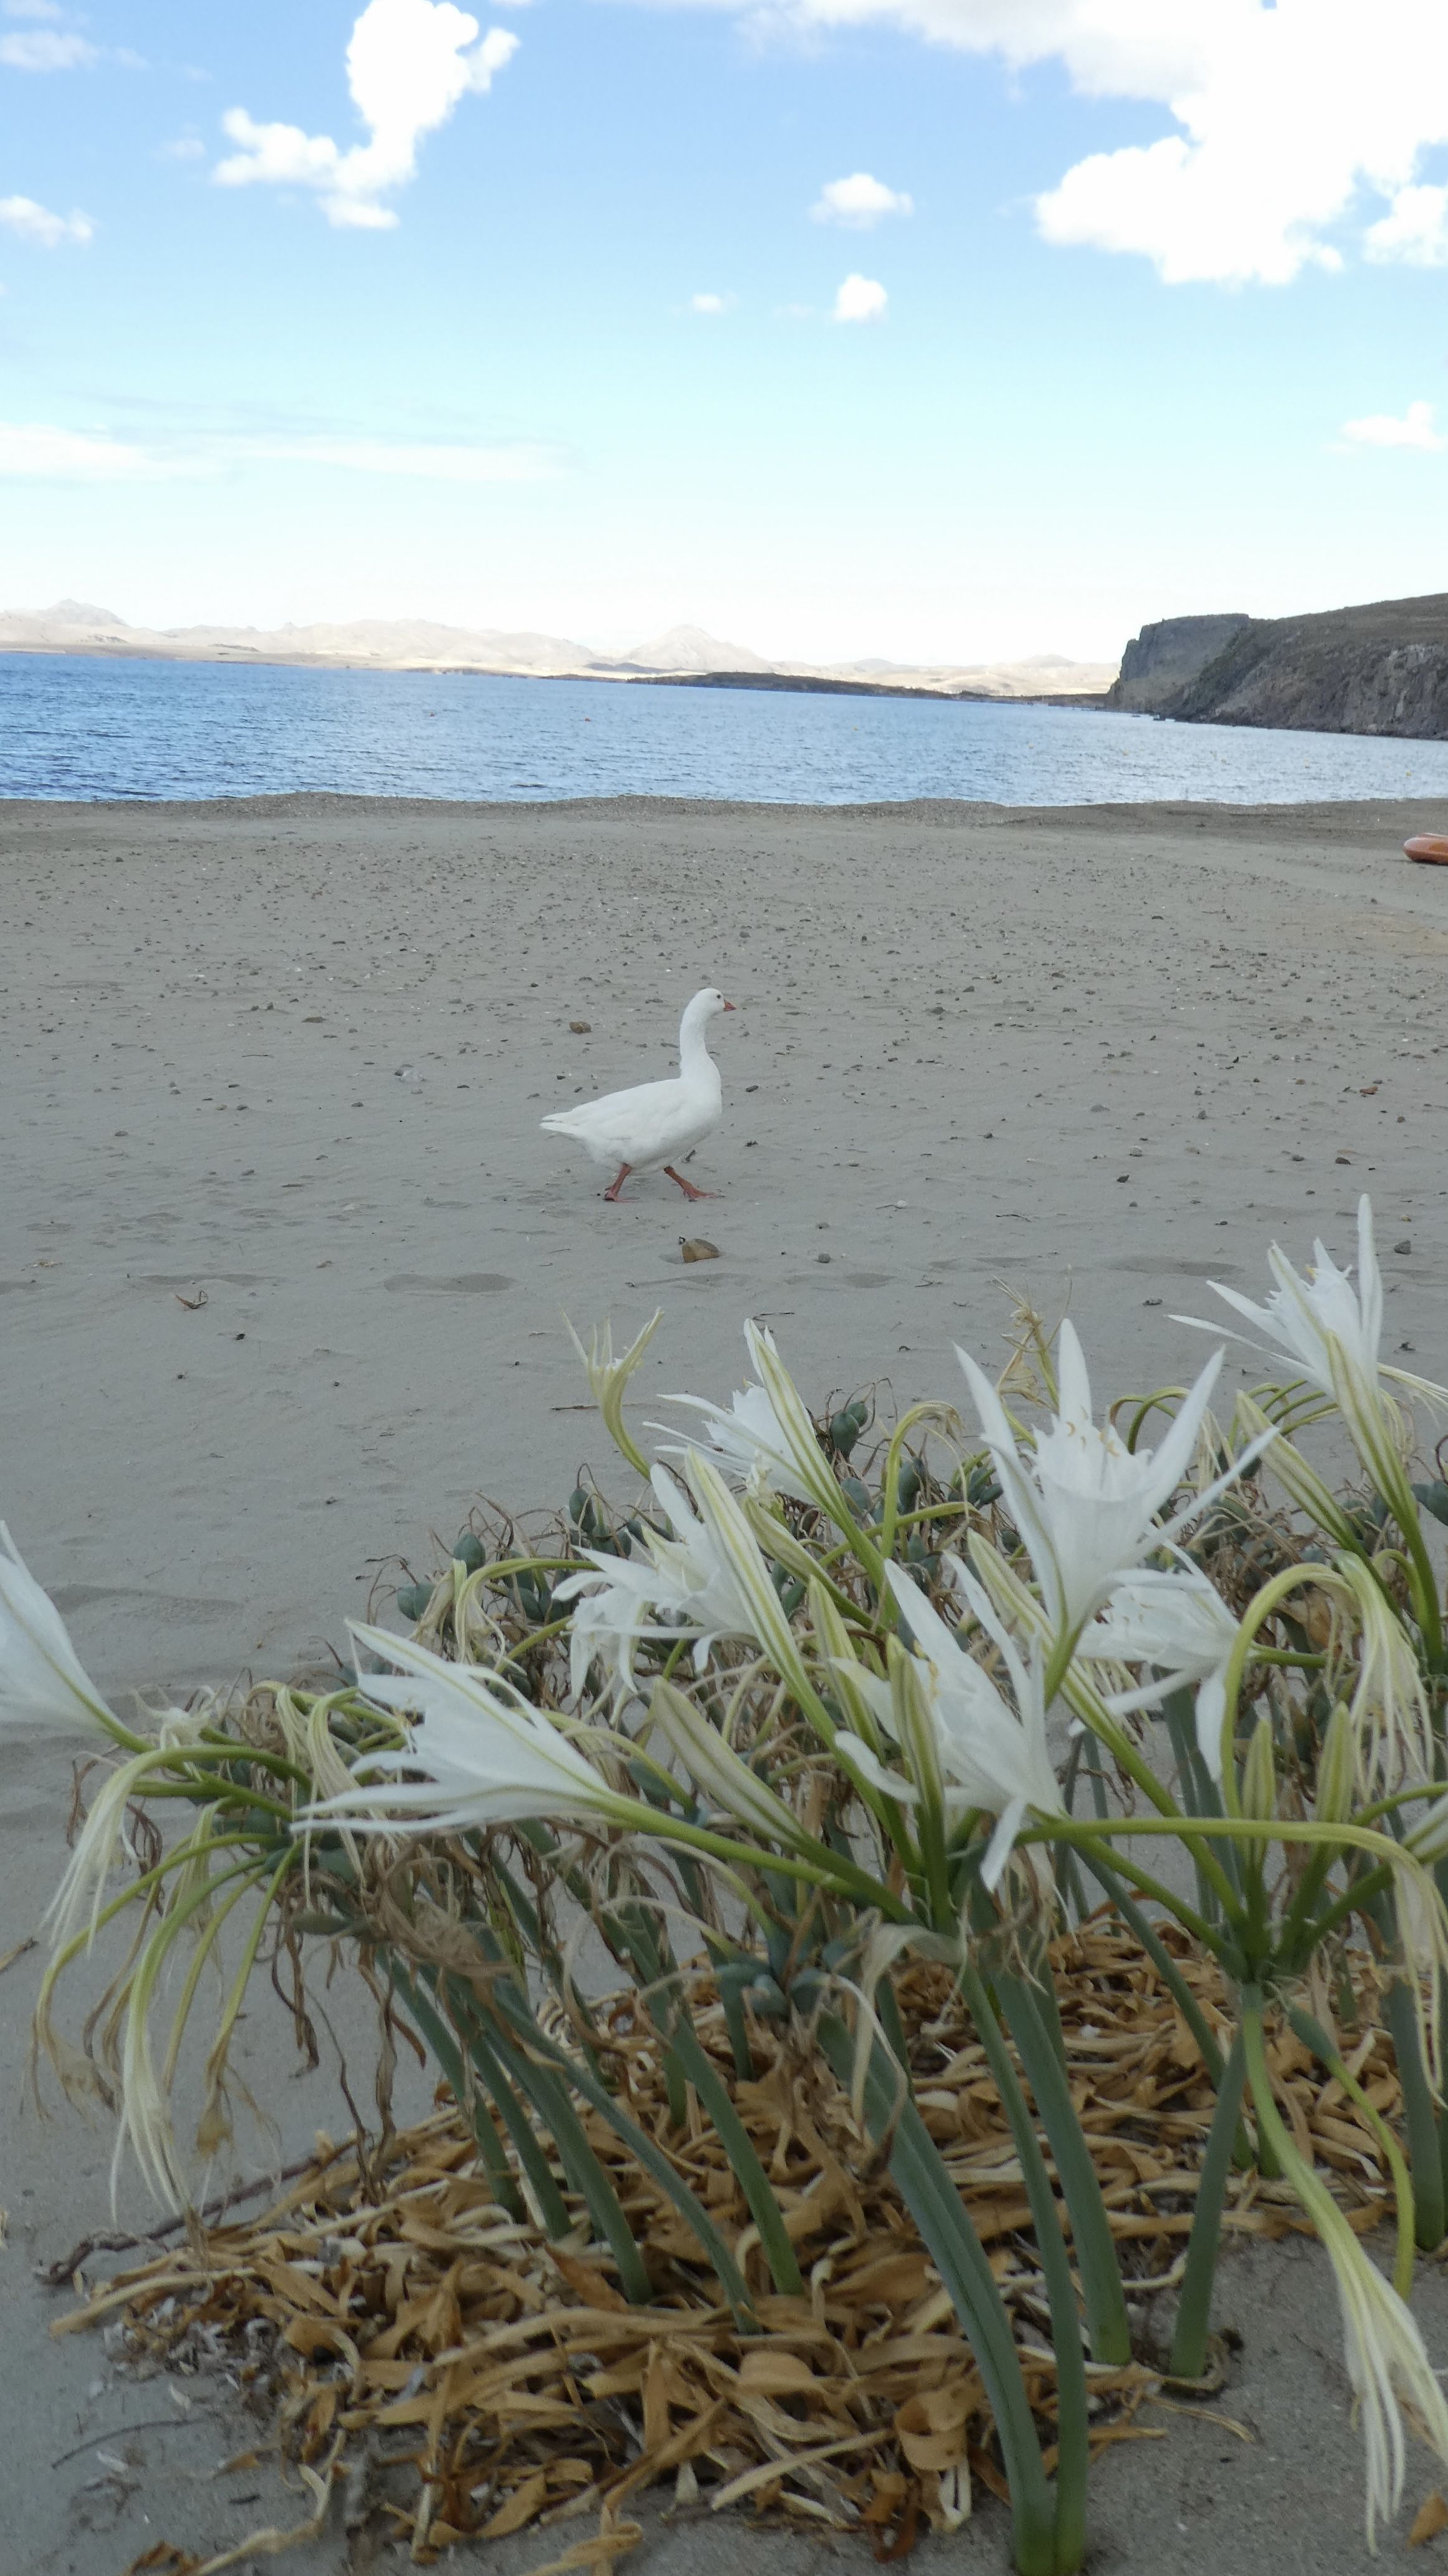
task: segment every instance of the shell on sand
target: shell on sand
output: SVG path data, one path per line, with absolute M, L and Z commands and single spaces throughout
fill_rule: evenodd
M 681 1258 L 687 1263 L 712 1260 L 720 1257 L 719 1248 L 705 1238 L 680 1238 Z
M 1417 864 L 1448 865 L 1448 836 L 1436 834 L 1425 834 L 1412 837 L 1403 844 L 1406 855 Z

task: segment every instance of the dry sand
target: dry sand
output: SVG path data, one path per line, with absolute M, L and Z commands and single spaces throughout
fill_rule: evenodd
M 1358 1190 L 1373 1192 L 1389 1286 L 1389 1345 L 1447 1375 L 1448 874 L 1410 868 L 1399 844 L 1441 818 L 1420 807 L 770 810 L 647 802 L 504 809 L 311 797 L 200 806 L 3 806 L 6 1164 L 0 1214 L 5 1517 L 104 1686 L 186 1686 L 318 1658 L 396 1556 L 423 1571 L 481 1493 L 518 1507 L 561 1503 L 583 1458 L 620 1489 L 558 1319 L 666 1317 L 639 1382 L 642 1420 L 673 1387 L 724 1396 L 740 1379 L 742 1318 L 767 1315 L 811 1400 L 879 1381 L 884 1402 L 958 1390 L 951 1341 L 999 1354 L 1011 1283 L 1055 1316 L 1068 1296 L 1105 1394 L 1178 1376 L 1208 1347 L 1170 1314 L 1208 1311 L 1207 1274 L 1255 1289 L 1273 1235 L 1301 1257 L 1318 1231 L 1347 1253 Z M 115 2381 L 89 2338 L 50 2343 L 28 2269 L 104 2219 L 106 2141 L 67 2118 L 44 2133 L 18 2103 L 35 1956 L 0 1979 L 8 2251 L 0 2348 L 15 2454 L 35 2460 L 20 2516 L 0 2532 L 0 2576 L 110 2576 L 157 2538 L 212 2546 L 289 2505 L 262 2470 L 265 2503 L 228 2505 L 199 2472 L 243 2444 L 234 2408 L 205 2390 L 185 2423 L 166 2391 Z M 1155 2576 L 1186 2546 L 1212 2572 L 1367 2568 L 1330 2290 L 1316 2252 L 1238 2259 L 1228 2286 L 1248 2339 L 1242 2388 L 1222 2401 L 1257 2443 L 1198 2422 L 1115 2457 L 1100 2479 L 1101 2570 Z M 659 1176 L 603 1205 L 600 1175 L 536 1122 L 581 1094 L 667 1070 L 680 1005 L 706 979 L 740 1004 L 717 1034 L 727 1114 L 691 1170 L 721 1198 L 693 1212 Z M 29 1930 L 59 1867 L 70 1766 L 40 1744 L 10 1753 L 0 1954 Z M 248 2039 L 289 2148 L 343 2117 L 330 2077 L 285 2078 L 286 2030 L 258 2000 Z M 95 2487 L 110 2428 L 177 2418 L 135 2438 L 140 2481 Z M 1006 2566 L 999 2521 L 984 2515 L 953 2555 L 983 2570 Z M 658 2543 L 670 2566 L 701 2570 L 722 2545 L 719 2528 Z M 1421 2292 L 1434 2349 L 1448 2359 L 1448 2299 L 1436 2273 Z M 300 2574 L 351 2565 L 340 2537 L 293 2561 Z M 724 1257 L 686 1268 L 678 1238 L 700 1230 Z M 752 2542 L 791 2571 L 802 2544 Z

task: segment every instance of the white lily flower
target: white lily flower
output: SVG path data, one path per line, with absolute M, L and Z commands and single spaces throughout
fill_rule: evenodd
M 1448 2464 L 1448 2408 L 1412 2312 L 1365 2254 L 1345 2222 L 1341 2222 L 1341 2243 L 1337 2248 L 1330 2242 L 1344 2323 L 1346 2367 L 1359 2404 L 1366 2454 L 1366 2514 L 1369 2548 L 1374 2545 L 1376 2516 L 1395 2514 L 1401 2499 L 1404 2477 L 1404 2406 L 1440 2460 Z
M 1432 1780 L 1435 1764 L 1433 1727 L 1418 1662 L 1404 1628 L 1370 1569 L 1357 1558 L 1344 1554 L 1336 1569 L 1352 1596 L 1361 1620 L 1358 1675 L 1348 1711 L 1358 1747 L 1358 1776 L 1365 1798 Z
M 1007 1502 L 1028 1549 L 1057 1635 L 1073 1637 L 1104 1604 L 1116 1584 L 1150 1552 L 1167 1545 L 1261 1454 L 1267 1440 L 1255 1442 L 1168 1524 L 1160 1526 L 1156 1516 L 1186 1475 L 1223 1354 L 1219 1350 L 1190 1390 L 1163 1441 L 1155 1450 L 1129 1450 L 1112 1427 L 1098 1428 L 1092 1418 L 1090 1385 L 1079 1341 L 1068 1319 L 1060 1328 L 1059 1413 L 1027 1454 L 1019 1449 L 998 1393 L 969 1354 L 957 1349 Z
M 1225 1711 L 1225 1673 L 1239 1633 L 1238 1621 L 1204 1574 L 1185 1564 L 1180 1572 L 1140 1570 L 1114 1586 L 1103 1614 L 1084 1631 L 1076 1650 L 1082 1660 L 1159 1666 L 1158 1676 L 1128 1691 L 1107 1696 L 1103 1704 L 1114 1717 L 1155 1706 L 1179 1688 L 1196 1686 L 1196 1737 L 1204 1761 L 1219 1787 L 1223 1776 L 1222 1724 Z
M 955 1568 L 955 1579 L 973 1614 L 1000 1649 L 1016 1701 L 1013 1709 L 912 1579 L 892 1563 L 886 1577 L 914 1647 L 920 1682 L 931 1719 L 949 1823 L 973 1807 L 998 1817 L 981 1874 L 986 1886 L 996 1887 L 1027 1812 L 1049 1817 L 1066 1812 L 1047 1744 L 1041 1661 L 1034 1654 L 1028 1663 L 997 1616 L 983 1587 L 962 1567 Z M 893 1726 L 889 1688 L 861 1671 L 858 1677 L 883 1725 Z M 903 1791 L 892 1782 L 888 1793 L 899 1797 Z
M 778 1492 L 837 1517 L 842 1505 L 838 1486 L 820 1447 L 809 1413 L 781 1360 L 770 1333 L 750 1320 L 744 1327 L 747 1348 L 759 1380 L 734 1395 L 730 1409 L 687 1394 L 665 1399 L 701 1414 L 712 1461 L 745 1480 L 755 1494 Z
M 805 1504 L 814 1499 L 791 1468 L 788 1438 L 765 1388 L 753 1383 L 735 1392 L 727 1409 L 706 1399 L 682 1395 L 666 1397 L 667 1402 L 689 1407 L 702 1415 L 701 1427 L 707 1454 L 714 1464 L 739 1479 L 754 1494 L 783 1493 Z M 665 1450 L 663 1455 L 680 1457 L 687 1453 L 682 1448 Z
M 570 1575 L 556 1587 L 555 1599 L 574 1605 L 570 1639 L 570 1690 L 579 1699 L 595 1659 L 612 1672 L 619 1695 L 633 1688 L 633 1650 L 641 1639 L 693 1638 L 695 1669 L 701 1671 L 711 1646 L 719 1637 L 760 1639 L 759 1604 L 752 1586 L 741 1581 L 735 1545 L 726 1545 L 711 1504 L 719 1499 L 705 1490 L 704 1463 L 691 1454 L 688 1469 L 696 1490 L 694 1498 L 667 1469 L 656 1465 L 651 1479 L 656 1503 L 674 1536 L 668 1540 L 646 1526 L 643 1553 L 624 1558 L 586 1550 L 591 1571 Z M 741 1518 L 742 1540 L 766 1585 L 770 1582 L 763 1558 Z M 727 1539 L 736 1543 L 740 1535 L 731 1528 Z
M 1340 1403 L 1343 1372 L 1362 1389 L 1377 1389 L 1381 1378 L 1390 1379 L 1435 1404 L 1448 1404 L 1448 1390 L 1383 1363 L 1379 1357 L 1383 1325 L 1383 1290 L 1375 1246 L 1370 1198 L 1363 1193 L 1358 1204 L 1358 1281 L 1355 1289 L 1349 1269 L 1337 1267 L 1320 1238 L 1314 1245 L 1314 1261 L 1303 1277 L 1275 1243 L 1267 1257 L 1275 1285 L 1263 1305 L 1214 1280 L 1206 1284 L 1254 1328 L 1252 1334 L 1232 1336 L 1274 1360 L 1287 1359 L 1295 1374 Z M 1198 1318 L 1178 1315 L 1172 1319 L 1212 1332 L 1219 1327 Z
M 1287 2173 L 1331 2260 L 1343 2318 L 1346 2369 L 1357 2399 L 1366 2452 L 1366 2526 L 1369 2551 L 1375 2550 L 1377 2518 L 1393 2516 L 1401 2500 L 1405 2467 L 1404 2415 L 1442 2462 L 1448 2463 L 1448 2407 L 1413 2315 L 1396 2290 L 1369 2259 L 1327 2188 L 1293 2149 L 1284 2156 Z
M 129 1744 L 136 1740 L 114 1715 L 81 1664 L 59 1612 L 25 1566 L 5 1525 L 0 1521 L 0 1728 L 38 1726 L 60 1733 L 94 1737 L 98 1731 Z
M 366 1756 L 368 1779 L 305 1810 L 302 1825 L 343 1818 L 356 1830 L 393 1832 L 465 1830 L 533 1819 L 632 1818 L 633 1803 L 615 1792 L 551 1717 L 528 1702 L 495 1673 L 447 1661 L 411 1641 L 377 1628 L 354 1624 L 351 1632 L 358 1646 L 402 1669 L 398 1675 L 368 1674 L 361 1688 L 376 1705 L 415 1719 L 405 1746 Z M 401 1772 L 424 1772 L 424 1779 L 401 1780 Z

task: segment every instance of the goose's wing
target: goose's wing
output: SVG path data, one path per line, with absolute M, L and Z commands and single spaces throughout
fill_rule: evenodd
M 583 1139 L 613 1139 L 621 1134 L 646 1136 L 666 1129 L 678 1117 L 688 1096 L 686 1085 L 677 1078 L 638 1085 L 603 1096 L 574 1109 L 550 1114 L 540 1122 L 544 1128 Z

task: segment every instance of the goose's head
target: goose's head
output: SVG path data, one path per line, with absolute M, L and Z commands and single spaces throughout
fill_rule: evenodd
M 735 1010 L 736 1006 L 717 989 L 710 987 L 702 990 L 693 997 L 684 1014 L 685 1026 L 698 1027 L 718 1015 Z

